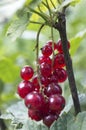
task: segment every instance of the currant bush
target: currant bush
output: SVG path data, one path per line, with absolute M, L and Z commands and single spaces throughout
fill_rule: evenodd
M 63 83 L 67 78 L 67 73 L 65 69 L 65 63 L 61 40 L 59 40 L 58 43 L 52 42 L 53 41 L 48 41 L 45 46 L 42 47 L 41 51 L 42 55 L 38 58 L 39 72 L 35 73 L 35 69 L 34 71 L 33 68 L 29 66 L 28 65 L 23 67 L 20 72 L 20 76 L 24 80 L 20 82 L 17 89 L 17 93 L 18 93 L 20 97 L 24 99 L 25 105 L 27 107 L 28 111 L 28 116 L 33 120 L 38 121 L 43 120 L 43 123 L 48 127 L 50 127 L 55 120 L 57 120 L 62 110 L 64 109 L 65 105 L 65 99 L 62 95 L 62 89 L 60 84 L 59 86 L 59 83 Z M 68 48 L 70 48 L 70 44 L 68 40 Z M 54 49 L 54 54 L 53 52 Z

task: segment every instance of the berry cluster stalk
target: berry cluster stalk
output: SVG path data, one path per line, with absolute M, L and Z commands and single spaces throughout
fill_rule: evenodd
M 42 24 L 39 29 L 37 34 L 36 45 L 35 47 L 36 51 L 36 58 L 37 70 L 38 80 L 40 85 L 41 85 L 40 81 L 40 77 L 39 66 L 38 60 L 39 54 L 39 36 L 41 31 L 44 26 L 44 24 Z
M 71 60 L 67 44 L 67 40 L 66 27 L 66 21 L 65 14 L 63 13 L 59 13 L 58 18 L 58 22 L 55 23 L 54 28 L 58 30 L 59 32 L 60 37 L 62 42 L 62 46 L 64 54 L 65 62 L 68 75 L 69 84 L 71 92 L 74 105 L 75 110 L 75 114 L 77 114 L 81 111 L 78 95 L 76 85 L 74 75 L 72 64 L 72 60 Z

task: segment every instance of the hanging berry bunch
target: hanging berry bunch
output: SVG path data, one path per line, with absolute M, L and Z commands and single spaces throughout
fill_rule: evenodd
M 74 104 L 76 115 L 79 111 L 80 113 L 80 106 L 78 97 L 77 93 L 77 89 L 76 86 L 73 72 L 72 63 L 69 52 L 70 44 L 68 40 L 67 41 L 66 26 L 65 11 L 67 7 L 65 5 L 59 13 L 58 11 L 53 3 L 53 1 L 51 0 L 52 2 L 53 8 L 54 6 L 55 11 L 51 10 L 51 9 L 48 3 L 48 0 L 44 0 L 46 1 L 41 3 L 48 9 L 48 11 L 49 15 L 45 14 L 40 8 L 38 5 L 38 8 L 40 12 L 38 12 L 30 8 L 30 11 L 35 13 L 42 17 L 43 18 L 45 22 L 41 24 L 41 25 L 37 34 L 36 54 L 37 70 L 38 71 L 34 71 L 32 67 L 28 66 L 28 65 L 23 67 L 20 73 L 21 78 L 23 79 L 18 86 L 18 93 L 21 98 L 24 99 L 25 104 L 28 110 L 28 116 L 33 120 L 38 121 L 43 120 L 43 123 L 48 127 L 50 127 L 54 121 L 58 119 L 59 115 L 65 106 L 66 103 L 64 98 L 62 95 L 62 89 L 60 85 L 62 83 L 67 79 L 67 75 L 68 77 L 69 83 L 72 96 Z M 52 40 L 46 43 L 41 49 L 41 55 L 39 58 L 39 35 L 41 31 L 41 29 L 46 25 L 49 25 L 47 26 L 51 27 L 51 36 Z M 53 28 L 57 30 L 59 32 L 60 38 L 62 40 L 60 40 L 56 43 L 55 44 L 54 39 Z M 66 71 L 67 68 L 67 73 Z
M 53 122 L 58 119 L 59 115 L 63 109 L 65 105 L 65 100 L 63 96 L 62 95 L 62 89 L 59 83 L 63 83 L 67 78 L 67 73 L 65 69 L 64 70 L 65 65 L 64 56 L 62 49 L 62 44 L 60 39 L 58 42 L 59 43 L 54 43 L 54 52 L 53 51 L 52 46 L 53 42 L 51 41 L 47 42 L 41 49 L 42 56 L 38 57 L 38 73 L 34 73 L 34 70 L 29 66 L 28 65 L 23 67 L 21 70 L 20 75 L 23 80 L 23 81 L 20 82 L 18 86 L 18 93 L 21 98 L 24 99 L 26 107 L 28 108 L 28 116 L 33 120 L 34 120 L 38 121 L 43 120 L 43 123 L 49 127 L 50 127 Z M 68 48 L 70 48 L 70 44 L 68 41 Z M 53 55 L 53 53 L 54 54 L 54 58 Z

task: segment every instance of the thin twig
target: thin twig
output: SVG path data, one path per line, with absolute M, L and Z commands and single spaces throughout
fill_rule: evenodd
M 37 20 L 37 22 L 33 21 L 30 21 L 30 23 L 37 24 L 42 24 L 40 25 L 44 24 L 42 22 L 38 22 Z

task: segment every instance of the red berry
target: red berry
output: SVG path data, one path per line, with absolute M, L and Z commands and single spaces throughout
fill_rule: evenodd
M 65 100 L 63 96 L 59 95 L 58 95 L 54 94 L 56 95 L 51 95 L 49 98 L 49 109 L 56 112 L 63 110 L 63 109 L 65 105 Z
M 59 53 L 55 55 L 54 60 L 54 69 L 61 68 L 65 66 L 65 64 L 64 55 L 60 53 Z
M 20 84 L 18 86 L 18 90 L 17 90 L 19 95 L 21 98 L 25 98 L 26 95 L 31 92 L 34 91 L 34 85 L 29 81 L 24 81 L 20 82 Z
M 29 66 L 24 66 L 21 70 L 20 74 L 22 79 L 27 80 L 28 80 L 32 78 L 33 74 L 34 73 L 32 68 Z
M 42 75 L 40 80 L 42 85 L 43 84 L 46 88 L 47 85 L 48 87 L 49 81 L 48 77 L 44 77 Z
M 49 103 L 48 99 L 45 99 L 45 103 L 41 110 L 42 114 L 43 117 L 47 116 L 49 113 Z
M 48 97 L 55 94 L 62 94 L 62 90 L 60 86 L 56 83 L 51 83 L 51 85 L 50 83 L 46 89 L 45 93 Z
M 34 85 L 38 85 L 39 84 L 37 75 L 36 75 L 32 78 L 32 82 Z
M 53 123 L 56 119 L 57 121 L 57 116 L 55 115 L 50 115 L 52 114 L 49 115 L 44 117 L 43 119 L 43 123 L 48 127 L 50 127 Z
M 53 42 L 51 41 L 53 40 L 49 41 L 48 40 L 47 45 L 52 47 Z M 54 50 L 57 49 L 57 46 L 55 42 L 54 43 Z
M 56 75 L 52 74 L 49 78 L 49 82 L 51 83 L 54 82 L 54 83 L 58 83 L 58 77 Z
M 45 101 L 43 95 L 42 94 L 35 91 L 34 91 L 30 93 L 25 97 L 25 103 L 26 107 L 31 108 L 29 109 L 40 110 L 43 106 Z
M 56 45 L 57 46 L 57 50 L 61 53 L 63 53 L 62 44 L 61 40 L 60 39 Z M 68 40 L 68 50 L 70 48 L 70 44 Z
M 47 57 L 51 55 L 52 53 L 52 47 L 48 45 L 46 45 L 40 50 L 42 50 L 42 54 Z
M 32 120 L 39 121 L 42 119 L 41 111 L 33 110 L 34 109 L 29 109 L 28 111 L 28 115 Z
M 40 71 L 42 76 L 47 77 L 51 75 L 51 70 L 52 72 L 51 65 L 44 62 L 44 64 L 43 62 L 40 66 Z
M 36 75 L 32 78 L 32 82 L 35 88 L 35 91 L 39 92 L 40 88 L 40 85 L 39 84 L 37 75 Z
M 65 81 L 67 78 L 67 74 L 66 70 L 65 70 L 61 68 L 57 69 L 56 69 L 54 73 L 58 78 L 58 82 L 60 82 L 60 83 Z
M 45 62 L 49 64 L 52 64 L 52 59 L 51 61 L 50 57 L 42 56 L 40 57 L 39 58 L 39 64 L 41 64 Z

